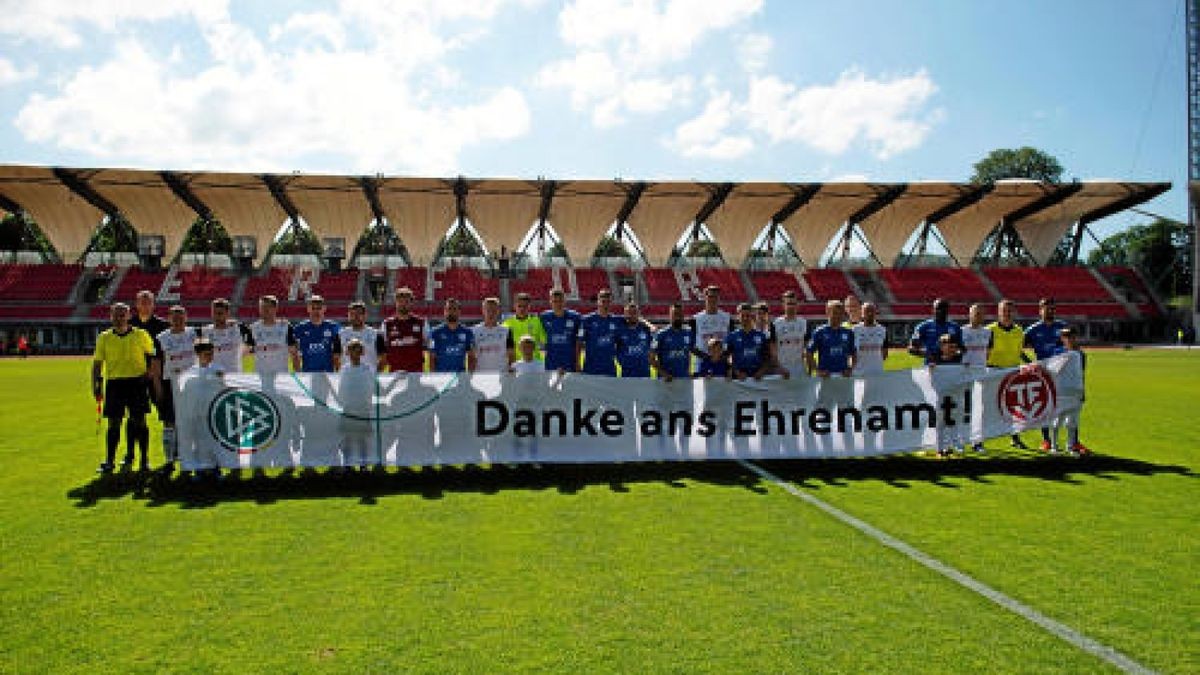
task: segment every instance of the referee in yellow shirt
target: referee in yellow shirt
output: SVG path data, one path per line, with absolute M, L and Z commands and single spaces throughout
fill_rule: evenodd
M 145 418 L 151 404 L 145 382 L 150 368 L 158 366 L 151 359 L 155 353 L 153 341 L 147 332 L 130 324 L 130 307 L 123 303 L 114 303 L 111 308 L 112 328 L 101 333 L 97 338 L 92 367 L 92 393 L 97 401 L 103 401 L 103 415 L 108 419 L 106 454 L 106 461 L 99 466 L 99 474 L 109 474 L 113 471 L 116 450 L 120 439 L 121 422 L 127 409 L 129 416 L 126 425 L 126 436 L 137 440 L 149 436 Z M 142 442 L 140 470 L 149 470 L 148 443 Z M 155 399 L 161 398 L 160 381 L 157 373 L 150 373 Z M 133 462 L 132 447 L 122 463 L 122 468 L 128 468 Z
M 505 319 L 501 324 L 508 328 L 514 344 L 519 343 L 520 339 L 525 336 L 531 337 L 535 343 L 537 358 L 542 359 L 541 352 L 544 348 L 547 339 L 545 330 L 540 318 L 537 314 L 530 313 L 531 299 L 529 293 L 521 292 L 516 295 L 514 301 L 514 314 Z
M 1030 360 L 1023 350 L 1024 340 L 1024 331 L 1014 320 L 1014 305 L 1011 300 L 1003 299 L 997 304 L 998 320 L 986 326 L 992 333 L 992 344 L 987 363 L 988 367 L 1005 368 L 1017 367 Z M 1021 449 L 1028 449 L 1018 434 L 1011 434 L 1011 447 Z

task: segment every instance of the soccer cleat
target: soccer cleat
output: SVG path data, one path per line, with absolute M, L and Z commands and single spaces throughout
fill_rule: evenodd
M 1055 446 L 1050 446 L 1049 451 L 1048 449 L 1048 454 L 1052 455 L 1056 455 L 1059 454 L 1059 449 Z
M 1028 450 L 1028 446 L 1018 437 L 1014 437 L 1011 441 L 1010 446 L 1015 449 Z
M 1047 440 L 1042 440 L 1040 447 L 1041 452 L 1049 452 L 1053 454 L 1057 452 L 1057 448 L 1056 448 Z
M 114 469 L 113 464 L 106 462 L 100 464 L 96 472 L 103 475 L 108 475 L 112 474 Z
M 1071 446 L 1071 450 L 1077 453 L 1081 456 L 1092 454 L 1091 453 L 1090 449 L 1083 445 L 1082 443 L 1077 442 Z
M 174 462 L 168 460 L 161 468 L 161 473 L 164 475 L 169 476 L 173 473 L 175 469 Z
M 978 453 L 984 453 L 985 449 L 982 442 L 978 442 L 973 445 L 973 449 Z

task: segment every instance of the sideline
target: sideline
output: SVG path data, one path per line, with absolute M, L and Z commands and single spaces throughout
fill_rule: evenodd
M 1031 622 L 1081 650 L 1091 654 L 1128 673 L 1150 674 L 1155 672 L 1116 650 L 1096 641 L 981 582 L 859 519 L 817 498 L 755 464 L 738 458 L 737 463 L 767 481 L 873 539 L 989 600 L 1003 608 Z

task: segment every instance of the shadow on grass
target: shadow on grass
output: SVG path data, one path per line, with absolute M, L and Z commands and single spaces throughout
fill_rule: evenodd
M 358 498 L 362 505 L 374 505 L 379 497 L 410 495 L 432 500 L 440 499 L 447 493 L 470 493 L 493 494 L 502 491 L 524 490 L 537 491 L 551 490 L 570 496 L 590 487 L 602 486 L 616 493 L 628 492 L 633 484 L 661 483 L 674 488 L 685 488 L 692 482 L 739 488 L 762 494 L 768 491 L 761 481 L 734 462 L 620 463 L 616 464 L 476 465 L 408 468 L 392 468 L 372 472 L 339 475 L 324 469 L 273 470 L 261 476 L 243 472 L 220 479 L 195 482 L 180 476 L 167 477 L 159 473 L 103 475 L 66 493 L 81 508 L 93 507 L 103 500 L 144 499 L 149 507 L 175 503 L 190 508 L 213 506 L 223 502 L 253 502 L 265 504 L 288 500 L 336 498 Z
M 684 490 L 689 482 L 738 488 L 761 494 L 768 492 L 763 481 L 736 463 L 727 461 L 648 463 L 457 466 L 398 468 L 361 474 L 336 475 L 324 470 L 276 470 L 260 475 L 245 472 L 216 481 L 194 483 L 180 476 L 129 473 L 97 478 L 66 493 L 79 509 L 95 506 L 101 501 L 131 497 L 155 507 L 174 503 L 186 508 L 205 508 L 228 502 L 274 503 L 278 501 L 333 498 L 356 498 L 365 506 L 375 505 L 380 497 L 411 495 L 435 501 L 448 493 L 492 493 L 517 490 L 553 490 L 569 496 L 590 487 L 603 486 L 616 493 L 628 492 L 631 485 L 657 483 Z M 1118 481 L 1122 476 L 1195 475 L 1188 467 L 1156 464 L 1133 459 L 1098 455 L 1083 458 L 1042 456 L 1035 453 L 989 451 L 989 455 L 939 459 L 915 454 L 874 458 L 807 460 L 764 460 L 758 463 L 779 477 L 813 489 L 844 487 L 856 481 L 881 481 L 899 490 L 919 482 L 949 489 L 961 489 L 963 480 L 986 486 L 993 476 L 1021 477 L 1081 485 L 1084 477 Z
M 898 489 L 907 489 L 915 483 L 923 483 L 951 489 L 961 489 L 963 480 L 978 484 L 990 484 L 993 476 L 1032 478 L 1070 484 L 1083 484 L 1086 477 L 1117 481 L 1123 476 L 1149 476 L 1168 474 L 1196 477 L 1189 467 L 1158 464 L 1129 458 L 1100 455 L 1081 457 L 1070 455 L 1048 456 L 1035 452 L 989 450 L 986 455 L 970 455 L 942 459 L 927 455 L 898 455 L 868 458 L 815 460 L 769 460 L 758 463 L 767 470 L 779 477 L 807 488 L 844 487 L 855 481 L 880 481 Z

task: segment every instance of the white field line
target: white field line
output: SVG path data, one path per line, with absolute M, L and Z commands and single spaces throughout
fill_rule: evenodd
M 1111 664 L 1124 672 L 1146 674 L 1155 672 L 1116 650 L 1082 634 L 1070 627 L 1053 619 L 958 570 L 930 556 L 910 545 L 847 513 L 815 497 L 753 463 L 738 459 L 738 463 L 760 477 L 780 487 L 793 496 L 798 498 L 869 537 L 989 600 L 1007 610 L 1033 623 L 1070 644 Z

